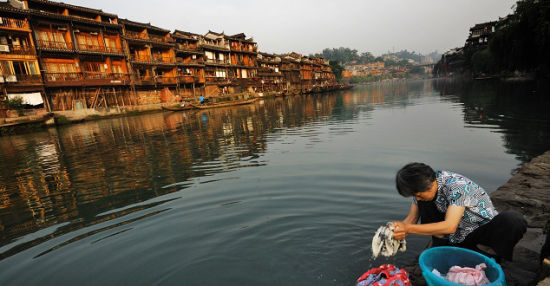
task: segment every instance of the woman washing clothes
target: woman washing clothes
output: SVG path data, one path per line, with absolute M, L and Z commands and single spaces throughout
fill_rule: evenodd
M 490 198 L 483 188 L 467 178 L 459 174 L 447 171 L 435 171 L 428 165 L 421 163 L 409 163 L 396 173 L 396 186 L 399 193 L 405 197 L 414 197 L 408 215 L 402 222 L 394 222 L 394 239 L 404 239 L 409 234 L 428 235 L 432 236 L 432 246 L 441 246 L 446 245 L 467 248 L 497 258 L 503 258 L 511 261 L 514 247 L 523 236 L 526 230 L 526 221 L 520 213 L 513 211 L 505 211 L 498 213 L 494 207 Z

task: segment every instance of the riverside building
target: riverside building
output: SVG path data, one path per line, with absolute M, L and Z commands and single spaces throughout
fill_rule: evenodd
M 19 96 L 28 104 L 32 103 L 48 112 L 67 114 L 74 111 L 121 112 L 128 110 L 159 109 L 161 105 L 184 100 L 194 100 L 200 95 L 212 98 L 231 96 L 235 94 L 253 94 L 265 91 L 292 94 L 329 89 L 337 84 L 327 61 L 294 53 L 279 55 L 260 53 L 256 42 L 244 34 L 227 35 L 210 31 L 203 35 L 177 30 L 173 32 L 167 29 L 126 19 L 120 19 L 117 15 L 94 9 L 46 0 L 10 0 L 0 3 L 0 110 L 7 110 L 3 103 L 7 99 Z M 0 112 L 0 117 L 6 117 L 6 113 Z

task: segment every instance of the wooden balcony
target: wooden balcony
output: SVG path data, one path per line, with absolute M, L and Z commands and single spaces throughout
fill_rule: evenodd
M 156 79 L 152 76 L 146 75 L 137 75 L 135 76 L 136 84 L 139 85 L 153 85 L 156 83 Z
M 71 51 L 73 50 L 73 46 L 71 42 L 63 42 L 53 41 L 37 40 L 38 46 L 39 48 L 44 49 L 56 50 Z
M 0 75 L 0 84 L 4 84 L 10 86 L 22 86 L 37 85 L 41 85 L 42 83 L 42 78 L 40 74 L 36 75 L 18 74 L 14 75 Z
M 196 77 L 193 75 L 182 75 L 178 77 L 180 78 L 179 79 L 180 83 L 192 83 L 196 81 Z
M 140 56 L 132 55 L 130 59 L 135 62 L 145 63 L 154 64 L 175 64 L 176 61 L 174 57 L 166 56 L 153 55 L 153 56 L 148 55 L 144 55 Z
M 176 48 L 181 51 L 192 52 L 199 52 L 198 47 L 198 45 L 191 45 L 177 44 Z
M 153 62 L 160 63 L 175 63 L 175 58 L 170 56 L 153 55 L 152 60 L 153 58 Z
M 127 74 L 111 73 L 89 72 L 77 72 L 73 73 L 45 73 L 46 85 L 51 86 L 86 86 L 109 85 L 127 85 L 129 82 L 129 77 Z
M 149 38 L 147 34 L 137 32 L 127 31 L 125 33 L 125 37 L 127 38 L 143 40 L 149 40 Z
M 217 84 L 224 85 L 232 83 L 230 82 L 232 81 L 228 78 L 224 77 L 206 76 L 205 79 L 206 84 Z
M 175 43 L 175 39 L 173 39 L 168 37 L 164 37 L 156 35 L 154 35 L 150 34 L 149 36 L 150 40 L 158 42 L 167 43 L 171 43 L 169 44 Z
M 131 61 L 138 62 L 151 62 L 153 61 L 151 56 L 149 55 L 132 55 L 130 58 Z
M 191 58 L 184 59 L 180 58 L 176 58 L 176 64 L 184 66 L 188 65 L 189 66 L 195 66 L 200 65 L 200 66 L 204 65 L 205 60 L 201 58 L 195 59 L 189 59 Z
M 179 77 L 175 76 L 158 76 L 157 78 L 157 82 L 163 84 L 174 84 L 178 83 Z
M 116 47 L 107 47 L 99 45 L 79 44 L 78 45 L 78 50 L 83 51 L 95 53 L 101 53 L 118 54 L 122 54 L 122 50 L 120 48 Z
M 20 55 L 35 55 L 36 53 L 34 47 L 30 46 L 12 45 L 10 45 L 8 46 L 9 50 L 10 51 L 5 53 Z
M 231 51 L 241 52 L 252 53 L 257 53 L 257 47 L 255 47 L 251 46 L 247 48 L 248 47 L 238 45 L 234 46 L 232 44 L 231 49 Z
M 230 64 L 229 60 L 210 59 L 206 59 L 205 62 L 206 64 L 219 65 L 228 65 Z
M 27 31 L 30 32 L 30 26 L 27 20 L 25 19 L 12 19 L 14 18 L 1 17 L 0 25 L 0 29 L 15 30 Z

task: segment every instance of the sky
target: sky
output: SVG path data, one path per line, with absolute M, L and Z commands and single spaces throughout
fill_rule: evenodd
M 171 30 L 176 29 L 200 34 L 204 34 L 210 30 L 230 35 L 243 32 L 249 37 L 253 37 L 262 52 L 275 53 L 284 53 L 293 51 L 304 54 L 320 53 L 324 48 L 346 47 L 379 55 L 391 51 L 409 50 L 425 54 L 435 51 L 443 52 L 456 47 L 463 46 L 469 32 L 469 28 L 478 23 L 497 20 L 513 12 L 512 8 L 517 0 L 309 0 L 279 0 L 275 1 L 253 0 L 181 0 L 64 0 L 65 3 L 99 9 L 133 21 L 150 23 L 155 26 Z

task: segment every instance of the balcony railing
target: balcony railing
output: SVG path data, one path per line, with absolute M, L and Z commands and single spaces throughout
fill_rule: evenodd
M 178 77 L 176 76 L 158 76 L 157 78 L 159 82 L 160 82 L 164 84 L 176 84 L 178 81 Z
M 118 54 L 123 53 L 121 49 L 117 47 L 107 47 L 99 45 L 79 44 L 78 45 L 79 50 L 84 51 L 94 52 L 103 53 L 116 53 Z
M 225 60 L 213 59 L 206 59 L 206 63 L 221 64 L 229 64 L 229 60 Z
M 1 19 L 0 23 L 0 27 L 3 27 L 15 29 L 29 29 L 30 27 L 28 22 L 26 19 L 24 20 L 9 18 L 4 17 L 0 17 Z
M 179 76 L 179 79 L 181 83 L 191 83 L 195 82 L 195 76 L 193 75 L 183 75 Z
M 127 38 L 140 39 L 145 40 L 149 40 L 149 38 L 147 34 L 140 33 L 138 32 L 127 31 L 126 30 L 125 35 Z
M 54 82 L 58 83 L 80 81 L 92 81 L 95 83 L 103 84 L 126 83 L 129 79 L 129 74 L 115 73 L 89 72 L 74 72 L 72 73 L 45 73 L 46 81 L 49 82 Z
M 21 74 L 17 74 L 15 75 L 0 75 L 0 83 L 24 85 L 25 84 L 38 84 L 42 83 L 42 79 L 40 74 L 35 75 Z
M 81 80 L 84 78 L 82 73 L 76 72 L 72 72 L 74 73 L 45 73 L 46 79 L 46 81 L 52 82 L 65 81 L 72 81 Z
M 152 35 L 150 34 L 149 36 L 150 40 L 157 41 L 157 42 L 174 43 L 175 41 L 174 39 L 166 37 L 159 36 L 157 35 Z
M 141 62 L 152 62 L 152 57 L 149 55 L 132 55 L 131 58 L 132 61 Z
M 169 63 L 173 63 L 175 62 L 175 58 L 170 56 L 153 55 L 153 60 L 154 62 Z
M 74 48 L 71 42 L 50 41 L 40 40 L 38 40 L 38 43 L 41 48 L 53 49 L 64 50 L 71 50 Z
M 176 63 L 181 64 L 204 64 L 204 59 L 201 58 L 193 59 L 188 58 L 184 59 L 180 58 L 176 58 Z
M 187 45 L 179 44 L 178 43 L 177 48 L 181 50 L 192 51 L 196 51 L 198 50 L 198 46 L 196 45 Z
M 9 52 L 7 53 L 22 55 L 35 55 L 36 53 L 34 49 L 35 48 L 30 46 L 14 45 L 10 45 L 8 46 Z

